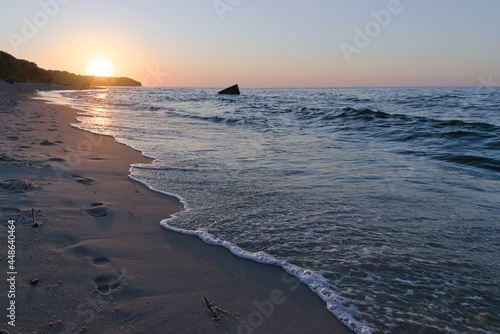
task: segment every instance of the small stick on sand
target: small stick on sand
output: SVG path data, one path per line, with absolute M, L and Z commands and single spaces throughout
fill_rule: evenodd
M 39 225 L 36 221 L 35 216 L 35 212 L 34 208 L 31 208 L 32 222 L 32 227 L 35 228 L 39 226 Z
M 211 304 L 205 296 L 203 296 L 204 300 L 204 301 L 208 309 L 212 315 L 214 320 L 219 319 L 218 315 L 217 314 L 217 307 L 212 307 Z

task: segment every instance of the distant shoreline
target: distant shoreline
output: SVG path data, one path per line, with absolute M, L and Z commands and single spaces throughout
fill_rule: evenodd
M 55 84 L 63 86 L 89 87 L 92 86 L 142 86 L 141 82 L 125 77 L 104 77 L 85 75 L 79 75 L 65 71 L 55 70 L 47 70 L 39 68 L 35 63 L 25 60 L 16 58 L 6 52 L 0 51 L 0 73 L 1 79 L 9 83 L 34 83 Z

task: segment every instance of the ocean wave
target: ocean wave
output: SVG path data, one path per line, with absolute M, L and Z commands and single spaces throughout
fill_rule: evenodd
M 476 129 L 482 131 L 499 131 L 500 128 L 494 124 L 477 122 L 469 122 L 461 120 L 441 120 L 432 118 L 402 114 L 393 114 L 381 111 L 376 111 L 369 109 L 359 109 L 348 107 L 343 109 L 341 113 L 333 117 L 329 115 L 328 119 L 338 118 L 359 119 L 367 121 L 377 119 L 386 119 L 389 121 L 403 121 L 391 125 L 405 126 L 404 125 L 413 126 L 415 123 L 428 124 L 432 127 L 439 128 L 444 128 L 448 127 L 455 128 L 460 127 L 458 128 Z
M 451 162 L 456 163 L 487 169 L 494 171 L 500 172 L 500 160 L 495 159 L 481 156 L 465 155 L 439 155 L 434 157 L 439 160 Z
M 188 115 L 184 115 L 184 117 L 194 119 L 216 123 L 236 124 L 246 124 L 246 119 L 228 118 L 220 116 L 208 116 Z
M 373 119 L 380 119 L 395 118 L 399 116 L 404 116 L 402 115 L 393 115 L 380 111 L 375 111 L 368 109 L 364 109 L 360 110 L 353 108 L 348 107 L 343 109 L 342 113 L 335 117 L 340 118 L 348 118 L 368 120 Z
M 458 120 L 448 120 L 450 121 L 439 122 L 434 126 L 439 127 L 457 127 L 471 129 L 475 129 L 483 131 L 498 131 L 499 127 L 492 124 L 487 123 L 473 122 L 469 122 Z
M 151 111 L 156 111 L 165 110 L 165 108 L 163 107 L 151 106 L 150 105 L 147 109 Z

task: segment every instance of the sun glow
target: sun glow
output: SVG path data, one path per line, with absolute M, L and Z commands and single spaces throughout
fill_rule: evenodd
M 102 58 L 96 58 L 92 60 L 91 60 L 88 65 L 87 67 L 87 71 L 89 75 L 106 77 L 110 77 L 112 75 L 113 69 L 111 64 L 106 60 Z

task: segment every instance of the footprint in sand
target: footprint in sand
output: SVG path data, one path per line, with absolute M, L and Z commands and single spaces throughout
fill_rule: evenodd
M 101 266 L 111 262 L 109 259 L 99 251 L 93 249 L 87 246 L 81 242 L 77 242 L 67 247 L 72 254 L 79 258 L 92 258 L 92 263 L 97 266 Z M 76 241 L 78 240 L 73 240 Z
M 96 278 L 95 278 L 94 282 L 96 285 L 97 289 L 100 293 L 104 295 L 108 295 L 115 291 L 119 289 L 121 285 L 121 278 L 111 274 L 109 275 L 101 275 Z
M 97 257 L 92 260 L 92 261 L 94 265 L 98 266 L 102 266 L 110 263 L 110 260 L 108 258 L 104 257 Z
M 48 146 L 52 145 L 56 145 L 56 143 L 51 142 L 47 140 L 45 140 L 41 142 L 40 141 L 39 145 Z
M 93 181 L 92 179 L 84 177 L 77 175 L 72 175 L 72 177 L 76 179 L 76 182 L 86 185 L 90 185 Z
M 5 162 L 13 162 L 17 161 L 17 160 L 11 157 L 4 155 L 0 155 L 0 161 Z
M 107 206 L 103 205 L 103 203 L 92 203 L 91 205 L 92 207 L 88 209 L 85 210 L 86 213 L 92 216 L 97 217 L 104 217 L 109 215 L 113 212 L 111 208 Z
M 36 188 L 33 184 L 32 182 L 26 180 L 12 179 L 10 180 L 0 181 L 0 191 L 7 191 L 11 193 L 22 193 L 26 191 L 35 189 Z
M 0 211 L 3 213 L 11 213 L 9 214 L 15 213 L 19 213 L 22 211 L 16 208 L 12 208 L 6 207 L 7 208 L 2 208 Z
M 50 158 L 49 161 L 54 162 L 65 162 L 65 159 L 61 158 Z

